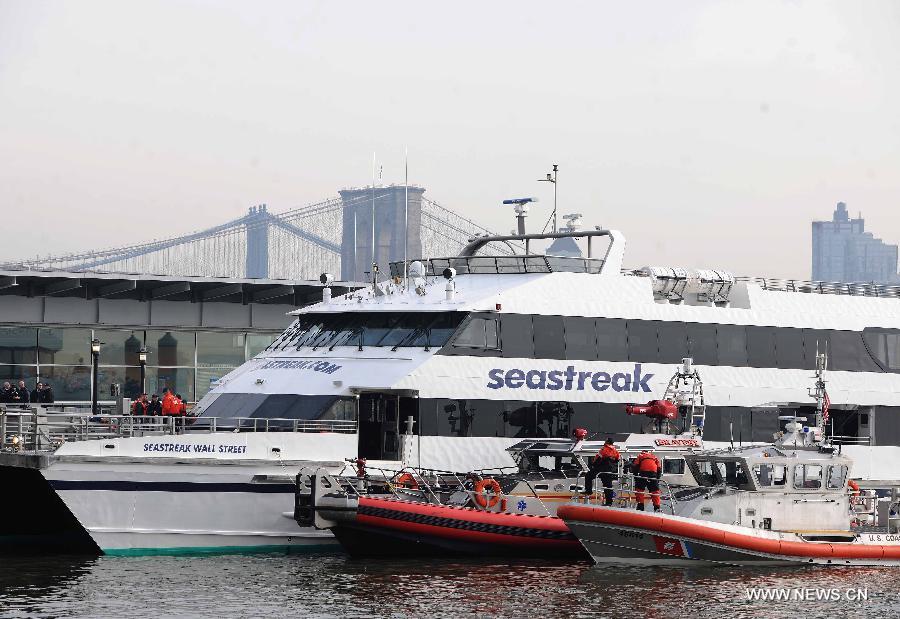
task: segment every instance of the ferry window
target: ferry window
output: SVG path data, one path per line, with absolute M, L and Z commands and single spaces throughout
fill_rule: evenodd
M 786 328 L 780 328 L 776 330 L 776 367 L 783 369 L 800 369 L 804 367 L 804 359 L 803 336 L 802 329 Z
M 565 359 L 565 344 L 563 324 L 563 318 L 559 316 L 553 316 L 535 315 L 534 320 L 534 342 L 536 358 L 559 359 Z
M 442 346 L 447 343 L 452 334 L 456 331 L 464 317 L 463 313 L 457 312 L 441 313 L 430 315 L 430 323 L 427 329 L 426 337 L 428 345 L 434 347 Z M 496 318 L 493 321 L 493 329 L 490 324 L 486 326 L 486 341 L 489 342 L 493 341 L 495 349 L 499 347 L 498 334 L 496 326 Z
M 573 360 L 598 360 L 597 347 L 597 337 L 595 323 L 595 319 L 582 317 L 564 317 L 566 359 Z
M 598 351 L 600 359 L 610 361 L 623 361 L 628 360 L 628 341 L 625 320 L 598 318 L 596 322 Z
M 498 344 L 497 321 L 495 318 L 471 317 L 465 324 L 453 342 L 453 346 L 498 349 Z
M 866 329 L 863 336 L 868 349 L 883 368 L 892 371 L 900 371 L 900 332 L 881 330 L 872 330 Z
M 663 473 L 671 475 L 682 475 L 685 471 L 685 461 L 681 458 L 663 458 Z
M 504 357 L 521 358 L 534 358 L 534 349 L 532 316 L 528 315 L 512 314 L 503 314 L 501 318 L 501 332 L 503 353 Z
M 310 314 L 301 316 L 295 329 L 297 335 L 291 343 L 298 348 L 306 346 L 317 347 L 327 347 L 345 345 L 382 346 L 391 347 L 395 346 L 406 347 L 443 346 L 465 315 L 458 312 L 435 313 L 427 312 L 396 313 L 390 312 L 349 312 L 337 314 Z
M 688 347 L 689 355 L 695 363 L 709 365 L 716 365 L 718 362 L 716 351 L 716 326 L 712 324 L 706 324 L 692 323 L 687 325 Z
M 829 366 L 833 366 L 833 361 L 832 357 L 836 357 L 835 352 L 832 348 L 833 344 L 830 335 L 829 331 L 813 329 L 803 329 L 804 349 L 804 364 L 802 367 L 806 369 L 815 369 L 816 365 L 816 353 L 827 353 L 829 357 Z
M 747 351 L 749 367 L 760 368 L 773 368 L 777 367 L 775 357 L 775 329 L 771 327 L 747 326 L 746 331 Z
M 818 465 L 796 465 L 794 468 L 794 487 L 800 489 L 818 489 L 822 487 L 822 481 L 823 473 L 822 466 Z
M 834 465 L 828 467 L 828 474 L 827 489 L 841 489 L 844 485 L 847 473 L 847 467 L 843 465 Z
M 399 315 L 387 313 L 374 313 L 370 315 L 366 325 L 361 334 L 363 346 L 378 346 L 382 340 L 399 320 Z
M 718 360 L 719 364 L 734 367 L 746 367 L 748 363 L 747 338 L 746 326 L 741 325 L 718 325 L 716 329 L 716 341 Z
M 828 352 L 829 357 L 828 361 L 829 369 L 844 371 L 880 372 L 881 370 L 873 360 L 865 346 L 862 334 L 858 332 L 846 331 L 833 331 L 830 335 L 830 346 Z
M 658 361 L 664 363 L 679 363 L 681 359 L 688 356 L 688 340 L 686 324 L 678 322 L 657 322 L 658 336 L 658 346 L 659 354 Z
M 758 464 L 753 467 L 754 475 L 760 487 L 785 486 L 787 479 L 787 466 L 778 464 Z
M 652 321 L 627 321 L 628 360 L 638 362 L 657 362 L 659 358 L 657 327 L 656 323 Z

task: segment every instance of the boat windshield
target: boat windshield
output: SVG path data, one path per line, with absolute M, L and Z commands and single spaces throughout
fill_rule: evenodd
M 725 485 L 744 490 L 753 490 L 754 486 L 749 477 L 745 463 L 739 460 L 699 459 L 693 459 L 687 463 L 699 486 L 709 487 Z
M 288 348 L 332 348 L 336 346 L 413 347 L 439 347 L 444 345 L 466 316 L 465 312 L 347 312 L 343 313 L 318 313 L 302 314 L 290 328 L 270 346 L 270 350 L 284 350 Z

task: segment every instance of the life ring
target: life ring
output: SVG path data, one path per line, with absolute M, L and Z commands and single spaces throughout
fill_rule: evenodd
M 403 473 L 396 479 L 395 485 L 406 488 L 415 490 L 419 488 L 419 486 L 412 474 L 408 473 Z
M 477 481 L 474 486 L 474 499 L 477 505 L 485 509 L 495 507 L 500 500 L 501 486 L 494 478 L 487 478 L 482 480 Z M 486 493 L 487 489 L 491 491 L 491 494 Z
M 851 504 L 857 504 L 861 501 L 859 499 L 861 490 L 858 483 L 853 480 L 848 480 L 848 486 L 851 491 L 850 494 L 850 500 Z

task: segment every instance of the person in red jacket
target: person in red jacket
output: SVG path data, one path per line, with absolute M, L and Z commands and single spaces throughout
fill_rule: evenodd
M 655 513 L 661 510 L 659 483 L 658 481 L 661 476 L 662 470 L 661 463 L 657 456 L 644 449 L 632 464 L 635 477 L 635 497 L 637 501 L 637 510 L 645 511 L 645 491 L 649 490 Z
M 173 415 L 173 416 L 178 414 L 178 404 L 175 396 L 169 388 L 165 388 L 162 400 L 162 416 Z

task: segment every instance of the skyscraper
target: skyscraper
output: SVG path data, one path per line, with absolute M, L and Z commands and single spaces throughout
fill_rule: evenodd
M 832 282 L 855 282 L 900 283 L 898 275 L 898 245 L 888 245 L 865 230 L 864 219 L 860 218 L 850 219 L 845 202 L 838 202 L 831 221 L 812 221 L 812 280 Z

